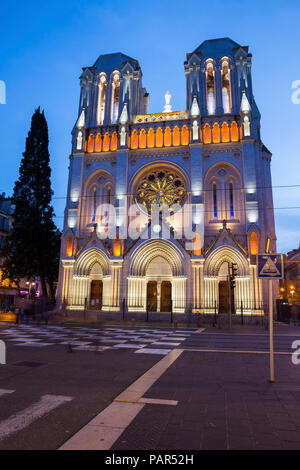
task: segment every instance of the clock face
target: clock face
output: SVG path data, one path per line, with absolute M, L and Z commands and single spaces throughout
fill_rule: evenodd
M 182 177 L 172 170 L 159 170 L 148 173 L 140 182 L 137 190 L 136 201 L 149 212 L 151 211 L 151 205 L 155 204 L 160 205 L 166 205 L 171 206 L 176 204 L 181 206 L 185 201 L 186 191 L 185 184 Z

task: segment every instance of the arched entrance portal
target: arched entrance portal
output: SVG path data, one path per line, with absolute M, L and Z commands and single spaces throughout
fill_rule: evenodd
M 157 312 L 157 282 L 155 281 L 149 281 L 147 284 L 147 308 L 148 312 Z
M 102 306 L 103 286 L 103 281 L 101 280 L 93 280 L 91 283 L 90 305 L 92 309 L 94 309 L 101 310 Z
M 251 283 L 247 258 L 238 250 L 230 246 L 222 246 L 211 252 L 205 261 L 204 272 L 204 313 L 214 313 L 217 306 L 219 313 L 228 313 L 229 304 L 231 299 L 232 312 L 239 312 L 239 307 L 242 301 L 244 306 L 251 305 L 252 298 Z M 234 289 L 228 286 L 228 263 L 230 267 L 233 262 L 237 268 L 237 274 L 235 280 L 236 287 Z
M 170 281 L 162 281 L 161 286 L 161 311 L 164 312 L 171 312 L 172 308 L 172 285 Z
M 131 261 L 128 279 L 128 311 L 134 311 L 167 312 L 184 313 L 186 306 L 186 277 L 184 274 L 184 258 L 176 244 L 170 242 L 159 240 L 151 240 L 140 244 L 131 255 Z
M 224 262 L 221 266 L 219 270 L 218 276 L 220 280 L 219 281 L 219 313 L 228 313 L 229 309 L 229 293 L 230 291 L 232 312 L 233 312 L 234 306 L 234 289 L 229 285 L 228 276 L 228 262 Z
M 95 262 L 92 267 L 90 271 L 90 277 L 91 281 L 90 290 L 90 308 L 97 310 L 101 310 L 103 302 L 103 271 L 101 266 L 99 262 Z

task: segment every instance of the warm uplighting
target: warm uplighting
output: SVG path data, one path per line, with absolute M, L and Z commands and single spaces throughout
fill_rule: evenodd
M 87 152 L 88 150 L 89 154 L 90 152 L 94 152 L 94 138 L 93 134 L 90 134 L 88 140 Z
M 103 139 L 103 151 L 108 151 L 110 150 L 109 146 L 110 148 L 110 137 L 108 132 L 106 132 Z
M 111 149 L 112 151 L 117 150 L 118 144 L 118 140 L 117 133 L 115 132 L 113 132 L 111 139 Z
M 68 237 L 66 245 L 66 256 L 68 257 L 72 257 L 73 253 L 73 241 L 71 237 Z
M 223 122 L 222 127 L 222 142 L 228 142 L 230 141 L 229 128 L 229 127 L 227 122 Z
M 234 120 L 231 125 L 231 139 L 234 143 L 235 142 L 239 141 L 239 132 L 237 124 Z
M 219 124 L 215 122 L 213 126 L 213 142 L 215 143 L 219 143 L 220 141 L 220 129 Z
M 196 234 L 193 240 L 194 245 L 194 249 L 193 251 L 195 256 L 201 256 L 201 241 L 199 233 L 196 233 Z
M 123 253 L 123 243 L 119 238 L 119 236 L 118 235 L 114 241 L 113 246 L 113 255 L 117 257 L 121 256 Z
M 250 251 L 251 255 L 255 255 L 258 254 L 258 240 L 257 236 L 255 232 L 252 232 L 250 238 Z
M 203 137 L 204 143 L 211 143 L 211 129 L 209 124 L 207 123 L 206 123 L 203 130 Z

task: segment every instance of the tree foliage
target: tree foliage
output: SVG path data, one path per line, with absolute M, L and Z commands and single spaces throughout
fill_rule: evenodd
M 21 278 L 39 276 L 41 281 L 43 295 L 47 295 L 47 283 L 52 297 L 54 293 L 54 283 L 57 278 L 59 259 L 60 233 L 53 220 L 54 212 L 51 203 L 53 192 L 51 188 L 51 179 L 50 158 L 48 148 L 48 128 L 44 113 L 39 107 L 32 116 L 31 127 L 26 140 L 26 144 L 19 170 L 19 178 L 15 183 L 12 201 L 15 206 L 12 229 L 7 237 L 6 243 L 1 253 L 4 258 L 4 275 L 18 284 Z

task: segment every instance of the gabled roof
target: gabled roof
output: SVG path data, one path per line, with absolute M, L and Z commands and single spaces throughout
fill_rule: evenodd
M 227 238 L 227 242 L 226 245 L 228 245 L 232 244 L 232 245 L 237 247 L 243 254 L 247 256 L 247 252 L 246 251 L 243 247 L 236 239 L 230 230 L 230 229 L 227 228 L 226 223 L 223 222 L 224 226 L 219 232 L 219 233 L 216 238 L 205 251 L 205 257 L 210 253 L 212 249 L 218 245 L 218 241 L 222 247 L 224 243 L 224 237 L 226 238 L 228 235 L 229 241 Z
M 93 68 L 97 73 L 104 72 L 109 75 L 115 70 L 121 70 L 126 62 L 129 62 L 136 71 L 140 68 L 138 61 L 120 52 L 115 53 L 100 55 L 94 64 Z
M 233 57 L 235 51 L 241 48 L 248 52 L 248 46 L 241 46 L 237 43 L 231 39 L 227 37 L 228 38 L 219 38 L 215 39 L 207 40 L 203 42 L 195 49 L 194 53 L 200 53 L 204 59 L 209 58 L 220 59 L 225 56 Z

